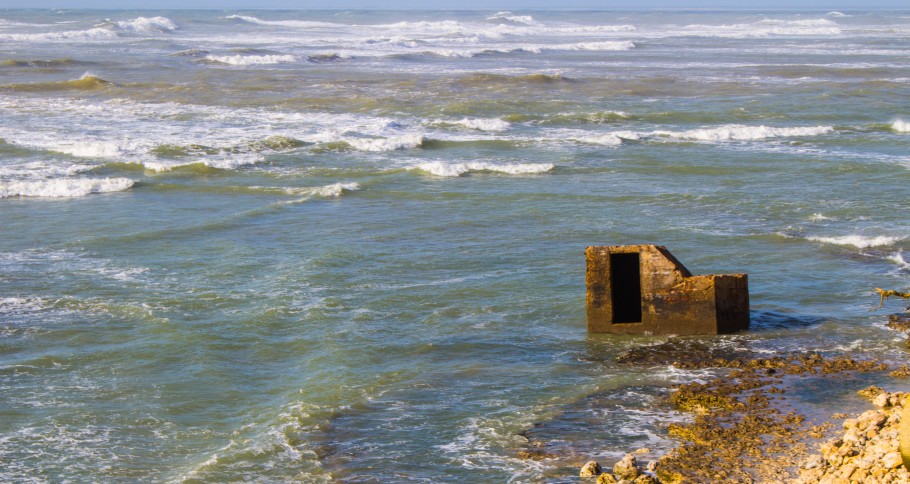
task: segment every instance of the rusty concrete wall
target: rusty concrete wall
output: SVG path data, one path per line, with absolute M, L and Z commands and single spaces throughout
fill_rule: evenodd
M 693 276 L 665 247 L 650 245 L 631 246 L 596 246 L 587 248 L 586 297 L 588 331 L 594 333 L 649 334 L 678 334 L 683 335 L 728 333 L 748 328 L 748 291 L 746 274 Z M 638 254 L 639 262 L 641 321 L 627 322 L 614 321 L 614 308 L 611 254 Z

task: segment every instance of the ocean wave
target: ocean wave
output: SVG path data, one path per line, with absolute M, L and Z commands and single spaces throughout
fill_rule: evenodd
M 515 175 L 538 174 L 546 173 L 551 171 L 556 167 L 552 164 L 496 164 L 484 162 L 449 163 L 441 162 L 428 162 L 417 165 L 414 169 L 437 176 L 446 177 L 454 177 L 461 176 L 470 172 L 491 172 Z
M 808 236 L 807 240 L 829 244 L 853 246 L 859 248 L 864 248 L 886 246 L 890 246 L 905 239 L 905 237 L 889 236 L 874 236 L 848 235 L 846 236 L 825 237 L 817 236 Z
M 341 196 L 346 192 L 350 192 L 360 190 L 361 186 L 357 182 L 341 183 L 341 182 L 319 187 L 293 188 L 284 188 L 285 192 L 292 195 L 301 195 L 316 196 L 326 198 L 337 198 Z
M 9 313 L 38 312 L 51 307 L 51 304 L 45 299 L 37 297 L 6 297 L 4 298 L 0 298 L 0 314 Z
M 131 20 L 114 22 L 115 26 L 123 30 L 140 33 L 143 32 L 171 32 L 177 30 L 178 26 L 166 17 L 157 16 L 155 17 L 139 17 Z
M 204 59 L 211 62 L 238 66 L 261 65 L 268 65 L 297 62 L 298 58 L 292 55 L 239 55 L 227 56 L 207 55 Z
M 39 60 L 26 60 L 8 59 L 0 62 L 0 66 L 5 67 L 26 67 L 47 68 L 51 68 L 69 66 L 77 64 L 77 62 L 72 59 L 66 58 L 61 59 Z
M 891 129 L 895 132 L 906 133 L 910 132 L 910 122 L 906 121 L 902 119 L 896 119 L 891 125 Z
M 175 160 L 145 160 L 140 163 L 146 170 L 154 172 L 164 172 L 193 167 L 203 167 L 212 169 L 229 170 L 233 170 L 244 166 L 253 165 L 262 162 L 264 159 L 261 155 L 250 153 L 247 154 L 220 158 L 210 158 L 174 161 Z
M 354 138 L 348 138 L 343 141 L 351 146 L 354 150 L 361 151 L 375 152 L 390 151 L 421 147 L 425 141 L 423 135 L 417 134 L 409 134 L 405 135 L 374 139 Z
M 0 198 L 21 197 L 43 197 L 52 198 L 81 197 L 91 194 L 123 191 L 129 189 L 136 183 L 132 180 L 127 178 L 105 178 L 101 179 L 81 178 L 62 178 L 64 179 L 31 180 L 15 181 L 0 183 Z
M 62 81 L 30 83 L 8 84 L 0 85 L 0 89 L 4 89 L 16 91 L 33 92 L 64 90 L 85 90 L 87 91 L 101 89 L 115 86 L 115 84 L 98 77 L 91 73 L 86 72 L 81 78 Z
M 706 141 L 740 141 L 757 140 L 780 137 L 795 137 L 816 136 L 830 133 L 834 131 L 834 127 L 828 126 L 802 127 L 779 127 L 759 126 L 727 125 L 718 127 L 679 131 L 666 131 L 660 130 L 652 132 L 653 136 L 663 137 L 683 140 Z
M 487 18 L 487 20 L 493 21 L 496 20 L 504 20 L 510 22 L 526 25 L 541 25 L 541 22 L 535 20 L 532 16 L 526 15 L 515 15 L 509 11 L 501 11 Z
M 691 36 L 729 38 L 756 38 L 774 36 L 833 36 L 840 35 L 842 31 L 838 24 L 828 19 L 814 19 L 790 21 L 786 20 L 766 19 L 754 23 L 748 24 L 718 25 L 686 25 L 674 34 Z
M 511 126 L 509 122 L 496 118 L 485 119 L 477 118 L 464 118 L 460 120 L 439 120 L 428 123 L 437 126 L 448 126 L 446 125 L 460 126 L 474 130 L 482 131 L 499 132 L 508 130 Z
M 306 28 L 331 27 L 336 28 L 344 25 L 335 23 L 312 21 L 288 20 L 280 20 L 274 21 L 261 19 L 257 17 L 240 15 L 231 15 L 223 18 L 230 20 L 240 20 L 240 21 L 252 24 L 268 26 L 277 26 L 308 29 Z
M 562 44 L 551 46 L 540 46 L 540 49 L 551 50 L 595 51 L 620 51 L 631 50 L 637 46 L 631 41 L 599 41 L 597 42 L 584 42 L 572 44 Z
M 910 261 L 906 260 L 903 255 L 903 251 L 899 251 L 887 257 L 886 259 L 898 265 L 902 269 L 906 270 L 910 270 Z
M 85 30 L 39 33 L 0 34 L 0 40 L 19 42 L 54 42 L 58 41 L 97 40 L 106 40 L 118 38 L 117 33 L 112 30 L 105 28 L 97 27 Z

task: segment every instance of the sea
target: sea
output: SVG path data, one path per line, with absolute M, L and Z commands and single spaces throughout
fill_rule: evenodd
M 0 482 L 577 482 L 578 466 L 590 459 L 608 465 L 642 446 L 655 457 L 677 446 L 666 425 L 693 419 L 665 403 L 674 385 L 711 378 L 715 371 L 620 365 L 615 357 L 630 349 L 680 341 L 767 356 L 806 352 L 906 364 L 905 336 L 883 324 L 908 304 L 892 297 L 881 310 L 875 287 L 907 291 L 910 273 L 910 11 L 531 11 L 0 10 Z M 749 273 L 751 329 L 735 335 L 684 338 L 587 334 L 585 318 L 585 246 L 657 243 L 666 247 L 695 274 Z M 876 381 L 893 390 L 910 390 L 909 383 L 864 374 L 833 382 L 807 379 L 791 393 L 795 405 L 822 415 L 859 405 L 855 390 Z

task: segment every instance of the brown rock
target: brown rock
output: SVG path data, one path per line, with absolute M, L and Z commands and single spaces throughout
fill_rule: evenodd
M 617 484 L 617 480 L 612 474 L 608 473 L 601 473 L 597 480 L 595 484 Z
M 624 458 L 615 464 L 613 468 L 613 474 L 619 478 L 625 480 L 633 480 L 641 475 L 641 470 L 637 465 L 637 459 L 631 454 L 627 454 Z
M 903 464 L 903 462 L 900 453 L 896 452 L 891 452 L 882 457 L 881 463 L 884 468 L 889 469 L 893 469 L 898 467 Z
M 602 467 L 595 461 L 589 461 L 581 468 L 579 476 L 585 478 L 595 477 L 603 473 Z

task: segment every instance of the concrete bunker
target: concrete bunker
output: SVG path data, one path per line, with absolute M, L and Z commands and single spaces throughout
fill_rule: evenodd
M 593 333 L 648 334 L 725 334 L 748 329 L 750 323 L 747 274 L 703 275 L 693 276 L 665 247 L 653 245 L 631 245 L 627 246 L 594 246 L 586 248 L 586 298 L 588 331 Z

